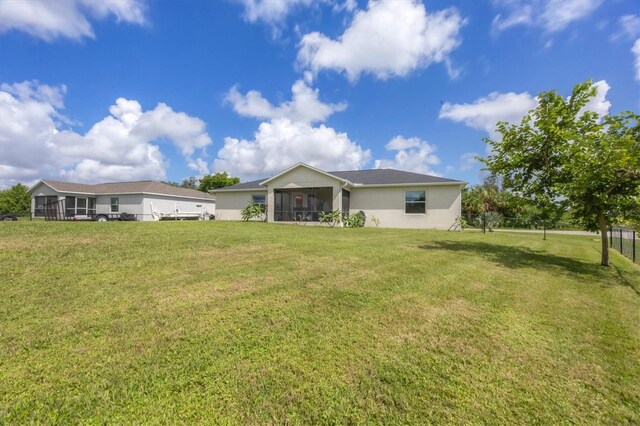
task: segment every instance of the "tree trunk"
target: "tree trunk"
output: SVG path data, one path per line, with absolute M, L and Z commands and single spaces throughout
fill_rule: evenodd
M 609 266 L 609 255 L 608 232 L 607 222 L 602 211 L 598 215 L 599 222 L 601 235 L 601 266 Z

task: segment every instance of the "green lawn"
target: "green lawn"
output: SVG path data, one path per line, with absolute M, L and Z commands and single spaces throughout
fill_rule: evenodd
M 640 423 L 640 268 L 613 251 L 611 268 L 599 267 L 599 242 L 587 237 L 550 235 L 547 242 L 540 235 L 371 229 L 348 229 L 224 222 L 106 223 L 18 222 L 0 223 L 0 423 L 250 423 L 511 423 Z

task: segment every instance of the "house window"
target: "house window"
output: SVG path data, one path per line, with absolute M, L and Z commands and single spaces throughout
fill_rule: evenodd
M 266 195 L 262 194 L 256 194 L 252 195 L 252 203 L 266 208 Z
M 111 198 L 110 209 L 111 213 L 115 213 L 119 212 L 119 198 Z
M 405 214 L 426 214 L 426 202 L 425 191 L 405 191 Z

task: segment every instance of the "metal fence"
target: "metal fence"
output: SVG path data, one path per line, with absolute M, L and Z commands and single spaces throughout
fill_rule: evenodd
M 463 226 L 466 228 L 475 228 L 490 232 L 494 229 L 506 229 L 543 230 L 581 230 L 583 229 L 571 223 L 559 221 L 546 221 L 539 219 L 512 217 L 508 217 L 496 212 L 489 211 L 481 214 L 471 214 L 463 212 L 461 218 L 464 222 Z
M 640 248 L 638 231 L 634 229 L 619 227 L 610 227 L 610 247 L 618 251 L 622 254 L 630 259 L 635 263 L 640 263 L 640 254 L 638 251 Z

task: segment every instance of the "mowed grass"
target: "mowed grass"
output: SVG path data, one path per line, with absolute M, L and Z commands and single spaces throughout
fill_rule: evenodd
M 349 229 L 225 222 L 133 223 L 71 223 L 15 222 L 0 224 L 0 423 L 166 424 L 185 423 L 264 424 L 463 423 L 640 423 L 640 268 L 612 251 L 612 268 L 599 267 L 599 242 L 587 237 L 550 235 L 547 242 L 540 235 L 373 229 Z

